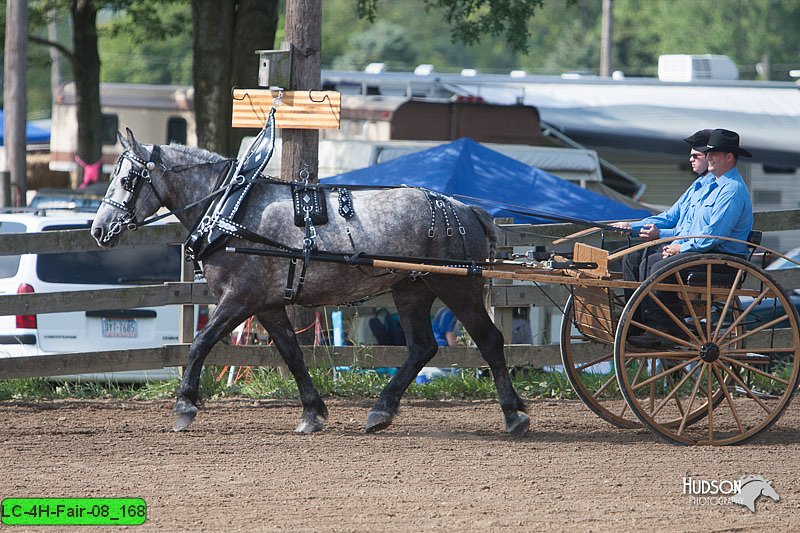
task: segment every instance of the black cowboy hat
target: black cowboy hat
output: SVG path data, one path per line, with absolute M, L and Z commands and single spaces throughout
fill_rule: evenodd
M 692 149 L 696 149 L 707 146 L 710 136 L 713 130 L 709 129 L 704 129 L 696 132 L 690 136 L 683 139 Z
M 747 157 L 752 157 L 752 154 L 747 150 L 739 147 L 739 143 L 740 139 L 738 133 L 725 129 L 715 129 L 711 134 L 708 141 L 707 146 L 694 148 L 702 153 L 715 152 L 723 152 L 732 153 Z

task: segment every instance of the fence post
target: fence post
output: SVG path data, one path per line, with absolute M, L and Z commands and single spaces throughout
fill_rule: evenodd
M 195 322 L 194 311 L 194 303 L 186 304 L 180 306 L 179 317 L 179 337 L 178 342 L 181 344 L 188 344 L 192 342 L 194 335 L 194 326 Z M 188 262 L 184 260 L 181 267 L 181 280 L 185 282 L 194 282 L 194 273 Z M 181 245 L 181 256 L 185 258 L 185 252 L 184 245 Z

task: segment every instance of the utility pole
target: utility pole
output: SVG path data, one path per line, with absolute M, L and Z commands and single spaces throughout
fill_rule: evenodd
M 600 77 L 610 77 L 612 67 L 611 62 L 613 34 L 613 0 L 602 0 L 602 19 L 601 38 Z
M 285 40 L 290 46 L 291 64 L 291 80 L 288 89 L 298 91 L 317 90 L 321 89 L 321 21 L 322 15 L 321 0 L 286 0 L 285 17 Z M 281 129 L 283 143 L 281 165 L 281 180 L 288 181 L 300 179 L 301 171 L 305 169 L 308 173 L 308 181 L 316 183 L 318 179 L 319 131 L 315 129 Z
M 27 168 L 26 153 L 26 112 L 27 108 L 26 85 L 27 33 L 28 21 L 26 0 L 7 0 L 6 11 L 5 67 L 4 72 L 4 145 L 8 174 L 3 173 L 0 191 L 3 206 L 25 206 L 27 190 L 26 172 Z
M 61 83 L 60 64 L 60 53 L 54 46 L 49 46 L 49 51 L 51 62 L 51 99 L 54 103 Z M 58 42 L 57 19 L 57 10 L 54 8 L 48 11 L 48 39 L 53 42 Z
M 297 91 L 310 90 L 319 90 L 321 86 L 321 0 L 286 0 L 285 17 L 285 41 L 290 45 L 291 69 L 291 77 L 288 89 Z M 316 129 L 282 129 L 281 180 L 289 181 L 307 178 L 305 172 L 301 175 L 301 171 L 306 170 L 308 182 L 318 183 L 319 131 Z M 296 328 L 302 328 L 311 323 L 315 318 L 314 310 L 291 305 L 287 310 L 290 320 Z M 314 343 L 315 335 L 314 327 L 308 331 L 297 335 L 298 342 L 302 345 L 310 345 Z

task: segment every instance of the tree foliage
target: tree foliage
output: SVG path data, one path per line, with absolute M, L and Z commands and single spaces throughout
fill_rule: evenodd
M 554 74 L 574 70 L 598 72 L 601 13 L 599 0 L 545 0 L 523 10 L 524 2 L 409 0 L 359 0 L 355 5 L 350 0 L 326 0 L 323 39 L 324 61 L 329 66 L 339 56 L 350 53 L 348 35 L 365 30 L 371 20 L 390 21 L 404 28 L 409 36 L 414 57 L 404 68 L 411 68 L 418 63 L 433 63 L 439 70 L 457 70 L 463 67 L 476 67 L 483 70 L 505 72 L 513 68 L 521 68 L 533 73 Z M 630 76 L 655 76 L 659 54 L 727 54 L 739 65 L 741 78 L 756 78 L 755 66 L 767 54 L 771 64 L 770 79 L 788 79 L 789 68 L 798 68 L 800 53 L 800 2 L 789 0 L 676 0 L 643 3 L 639 0 L 614 0 L 614 42 L 612 65 Z M 525 39 L 525 47 L 512 46 L 509 37 Z M 497 25 L 490 23 L 494 12 L 502 23 Z M 465 44 L 451 44 L 452 37 Z
M 470 45 L 478 43 L 484 36 L 503 37 L 514 52 L 524 52 L 528 51 L 529 29 L 528 23 L 535 13 L 536 9 L 542 6 L 544 0 L 422 0 L 429 15 L 435 16 L 440 12 L 451 27 L 452 36 L 455 41 Z M 378 0 L 357 0 L 357 10 L 359 17 L 374 21 L 378 11 Z

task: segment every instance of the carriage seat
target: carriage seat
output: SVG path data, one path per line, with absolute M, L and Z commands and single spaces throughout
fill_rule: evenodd
M 697 270 L 692 269 L 686 277 L 686 284 L 694 286 L 701 286 L 706 284 L 706 269 L 699 266 Z M 730 287 L 735 278 L 735 272 L 718 272 L 713 274 L 712 284 L 717 286 Z M 755 250 L 762 240 L 763 232 L 759 230 L 751 230 L 748 239 L 748 246 L 749 252 L 746 260 L 750 261 Z

